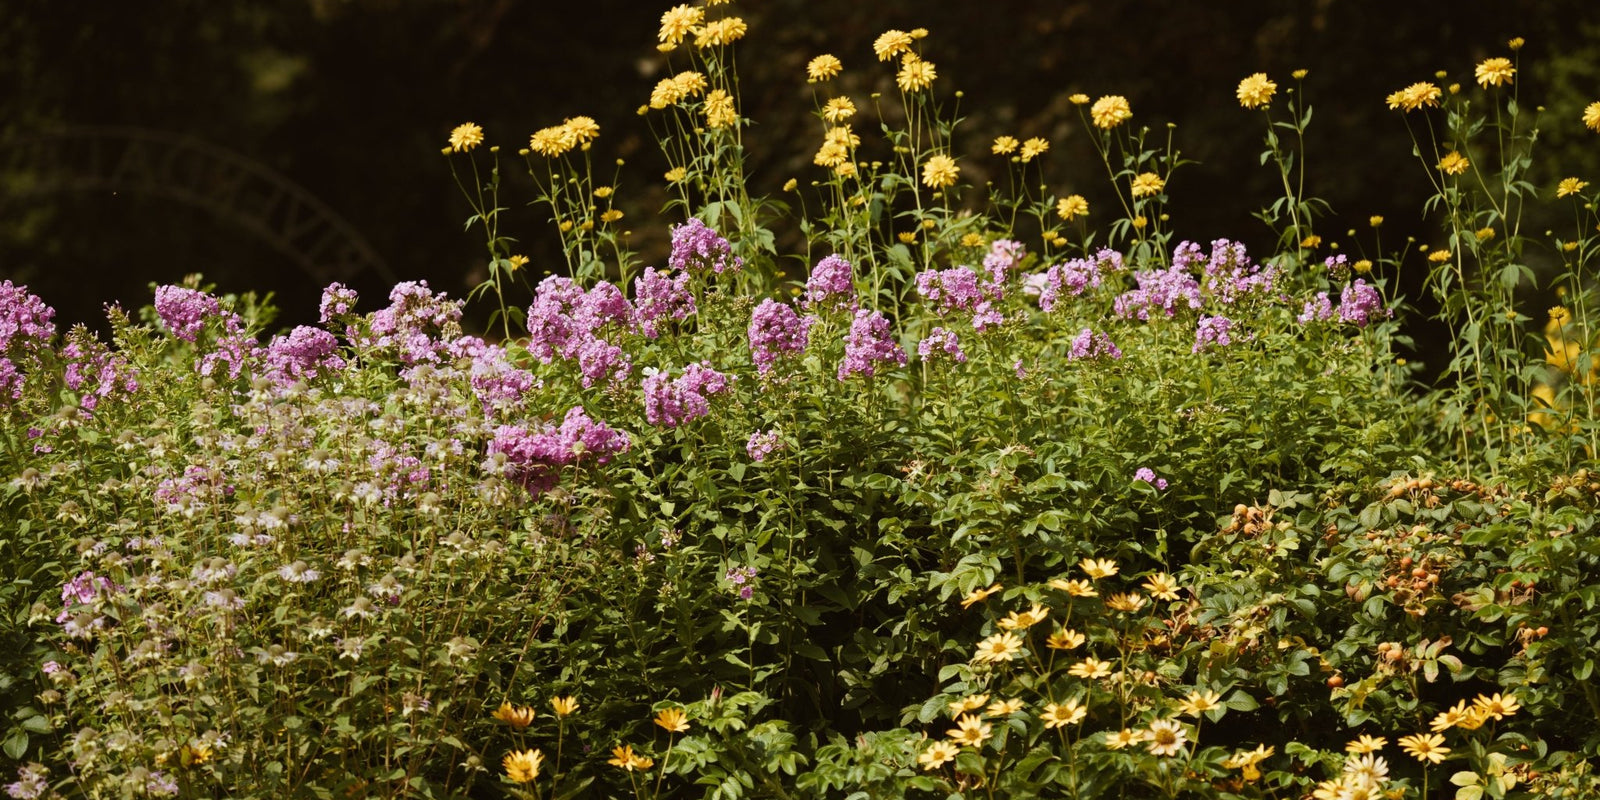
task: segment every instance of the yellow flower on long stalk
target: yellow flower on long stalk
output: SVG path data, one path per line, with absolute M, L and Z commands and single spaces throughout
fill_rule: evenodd
M 738 120 L 732 97 L 724 89 L 714 89 L 705 98 L 704 111 L 708 128 L 719 129 L 734 126 Z
M 944 154 L 937 154 L 929 158 L 923 165 L 922 182 L 931 188 L 939 189 L 951 186 L 955 183 L 959 175 L 960 169 L 952 158 Z
M 590 116 L 577 116 L 565 120 L 564 127 L 574 142 L 580 146 L 594 141 L 600 133 L 600 126 Z
M 1075 597 L 1093 597 L 1098 596 L 1098 592 L 1088 581 L 1079 579 L 1066 580 L 1058 578 L 1050 581 L 1049 586 Z
M 1585 126 L 1596 132 L 1600 132 L 1600 101 L 1596 101 L 1587 105 L 1582 114 L 1582 120 Z
M 1492 86 L 1496 87 L 1511 83 L 1516 70 L 1509 59 L 1502 57 L 1493 57 L 1480 62 L 1475 69 L 1475 77 L 1480 86 L 1487 88 Z
M 1012 661 L 1022 648 L 1022 640 L 1010 631 L 991 635 L 979 643 L 972 659 L 974 663 L 984 663 L 1007 662 Z
M 676 46 L 704 20 L 704 8 L 684 4 L 676 6 L 663 13 L 658 34 L 659 41 L 665 45 Z
M 828 81 L 842 73 L 842 63 L 837 57 L 830 54 L 822 54 L 809 61 L 806 67 L 808 83 Z
M 913 40 L 911 35 L 903 31 L 891 29 L 880 35 L 875 41 L 873 47 L 875 53 L 880 61 L 887 61 L 901 54 L 910 50 Z
M 681 733 L 687 731 L 689 727 L 686 714 L 682 708 L 668 708 L 658 713 L 654 719 L 654 723 L 670 733 Z
M 1398 742 L 1399 746 L 1409 755 L 1421 762 L 1436 764 L 1440 763 L 1451 753 L 1450 748 L 1442 746 L 1445 741 L 1443 735 L 1434 734 L 1418 734 L 1401 738 Z
M 725 18 L 709 23 L 696 31 L 695 47 L 700 50 L 709 47 L 726 46 L 742 38 L 748 30 L 746 23 L 739 17 L 725 17 Z
M 1075 194 L 1060 199 L 1057 203 L 1056 208 L 1057 215 L 1062 219 L 1069 222 L 1077 218 L 1085 216 L 1089 213 L 1089 206 L 1087 200 L 1083 196 Z
M 973 715 L 965 715 L 956 721 L 957 728 L 946 731 L 956 744 L 978 747 L 988 739 L 992 731 L 992 726 L 980 717 Z
M 1141 610 L 1149 602 L 1142 596 L 1135 592 L 1113 594 L 1106 599 L 1106 607 L 1125 613 L 1135 613 Z
M 1067 650 L 1074 649 L 1084 644 L 1086 640 L 1085 635 L 1075 630 L 1069 629 L 1062 629 L 1052 633 L 1047 640 L 1047 647 L 1059 650 Z
M 453 129 L 449 136 L 449 145 L 451 150 L 455 152 L 463 152 L 470 151 L 483 142 L 484 138 L 483 129 L 474 123 L 468 122 L 460 125 Z
M 1180 701 L 1179 708 L 1180 713 L 1198 718 L 1207 712 L 1220 707 L 1220 694 L 1210 690 L 1194 690 L 1184 700 Z
M 1241 778 L 1248 783 L 1261 779 L 1261 773 L 1258 767 L 1259 762 L 1270 756 L 1275 752 L 1272 746 L 1259 745 L 1252 750 L 1240 750 L 1222 763 L 1224 768 L 1241 770 Z
M 1176 720 L 1165 719 L 1152 722 L 1148 730 L 1148 749 L 1151 754 L 1163 757 L 1175 755 L 1182 750 L 1187 741 L 1187 734 L 1182 724 Z
M 1085 558 L 1080 562 L 1079 566 L 1091 579 L 1098 580 L 1113 576 L 1118 573 L 1119 568 L 1115 561 L 1110 559 L 1099 559 Z
M 1103 678 L 1111 674 L 1111 665 L 1107 662 L 1099 660 L 1093 657 L 1088 657 L 1083 661 L 1072 666 L 1068 671 L 1071 676 L 1092 680 Z
M 1022 710 L 1024 704 L 1022 700 L 1013 698 L 1008 700 L 997 700 L 986 707 L 985 712 L 989 717 L 1007 717 Z
M 998 155 L 1007 155 L 1017 150 L 1019 143 L 1015 137 L 1007 135 L 1003 135 L 996 138 L 991 147 L 991 153 Z
M 952 717 L 984 707 L 990 696 L 986 693 L 967 696 L 958 700 L 949 702 L 947 706 Z
M 1452 150 L 1443 156 L 1437 166 L 1440 171 L 1450 175 L 1461 175 L 1470 167 L 1470 161 L 1458 151 Z
M 1021 612 L 1014 611 L 1009 613 L 1007 617 L 997 621 L 997 626 L 1005 630 L 1012 630 L 1025 629 L 1044 620 L 1048 617 L 1049 609 L 1036 603 L 1029 611 Z
M 1050 144 L 1048 140 L 1041 137 L 1031 137 L 1023 142 L 1019 156 L 1022 162 L 1026 163 L 1041 155 L 1049 150 Z
M 1442 93 L 1438 86 L 1429 82 L 1418 82 L 1390 94 L 1387 99 L 1388 107 L 1392 109 L 1401 109 L 1406 112 L 1428 107 L 1437 107 Z
M 491 716 L 496 719 L 509 725 L 513 728 L 520 730 L 529 726 L 535 718 L 535 710 L 530 707 L 516 707 L 504 700 L 501 705 Z
M 1047 705 L 1041 719 L 1044 723 L 1046 728 L 1055 728 L 1062 727 L 1080 722 L 1086 717 L 1087 709 L 1075 699 L 1070 699 L 1060 704 L 1051 703 Z
M 846 97 L 836 97 L 829 100 L 825 105 L 822 111 L 822 116 L 827 122 L 835 124 L 843 123 L 855 115 L 857 109 L 851 100 Z
M 968 594 L 961 603 L 962 608 L 968 608 L 977 603 L 1000 591 L 1003 586 L 999 583 L 995 583 L 986 589 L 977 589 Z
M 529 783 L 537 778 L 543 758 L 542 751 L 535 749 L 530 750 L 512 751 L 505 756 L 502 763 L 506 778 L 515 783 Z
M 1264 73 L 1257 72 L 1241 80 L 1236 91 L 1236 95 L 1242 107 L 1248 109 L 1254 109 L 1268 104 L 1276 92 L 1277 85 Z
M 1141 584 L 1153 597 L 1170 601 L 1180 599 L 1179 588 L 1176 579 L 1168 573 L 1160 572 L 1151 576 Z
M 926 772 L 936 769 L 953 760 L 959 755 L 959 747 L 951 742 L 943 741 L 935 741 L 922 753 L 918 757 L 918 762 Z
M 1131 106 L 1125 97 L 1113 95 L 1100 97 L 1091 106 L 1090 115 L 1093 122 L 1097 127 L 1108 130 L 1114 128 L 1132 118 Z
M 614 747 L 613 756 L 607 763 L 628 771 L 640 771 L 649 769 L 654 763 L 653 759 L 634 753 L 631 745 Z
M 1348 743 L 1345 749 L 1347 753 L 1356 754 L 1363 754 L 1376 752 L 1383 749 L 1387 744 L 1387 739 L 1383 737 L 1374 737 L 1363 733 L 1356 739 Z
M 561 696 L 551 698 L 551 703 L 556 716 L 564 718 L 576 712 L 580 705 L 576 698 L 572 696 L 561 697 Z
M 1558 185 L 1556 191 L 1556 197 L 1561 198 L 1571 196 L 1579 193 L 1589 184 L 1585 181 L 1582 181 L 1575 177 L 1569 177 L 1561 180 Z
M 533 134 L 530 139 L 529 149 L 533 152 L 548 157 L 560 156 L 573 148 L 577 142 L 566 125 L 548 127 L 540 130 Z
M 1146 172 L 1138 175 L 1132 180 L 1130 190 L 1132 195 L 1136 198 L 1154 196 L 1160 194 L 1165 185 L 1164 179 L 1152 172 Z
M 937 73 L 933 63 L 916 57 L 912 54 L 908 53 L 896 77 L 897 86 L 904 92 L 914 92 L 928 88 L 937 77 Z
M 1514 715 L 1520 708 L 1520 704 L 1514 694 L 1505 694 L 1496 693 L 1491 696 L 1479 695 L 1474 701 L 1474 709 L 1480 712 L 1482 716 L 1498 721 L 1507 716 Z

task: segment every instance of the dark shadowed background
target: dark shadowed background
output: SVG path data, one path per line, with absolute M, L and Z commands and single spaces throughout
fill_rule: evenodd
M 201 272 L 222 291 L 272 290 L 288 324 L 314 321 L 320 288 L 333 278 L 359 288 L 374 308 L 394 280 L 420 279 L 459 297 L 483 274 L 482 241 L 461 229 L 468 212 L 440 152 L 453 125 L 474 120 L 510 156 L 534 130 L 585 113 L 603 126 L 596 154 L 625 159 L 618 200 L 649 263 L 659 263 L 668 217 L 661 214 L 663 161 L 637 109 L 666 67 L 652 45 L 664 2 L 504 0 L 173 0 L 62 3 L 55 0 L 0 1 L 0 276 L 25 283 L 59 310 L 58 321 L 98 323 L 108 300 L 133 308 L 150 301 L 147 285 Z M 1316 111 L 1308 144 L 1311 192 L 1330 201 L 1336 216 L 1318 223 L 1319 234 L 1353 252 L 1352 227 L 1370 244 L 1369 214 L 1385 215 L 1384 246 L 1435 238 L 1420 214 L 1429 187 L 1401 117 L 1382 102 L 1389 92 L 1442 70 L 1467 85 L 1476 61 L 1508 52 L 1507 38 L 1525 36 L 1516 86 L 1527 104 L 1545 105 L 1536 184 L 1546 188 L 1568 173 L 1600 180 L 1600 141 L 1576 122 L 1584 105 L 1600 96 L 1600 10 L 1592 0 L 1520 0 L 1486 3 L 1337 0 L 1195 2 L 835 0 L 745 0 L 732 6 L 751 26 L 737 53 L 755 193 L 776 193 L 786 179 L 819 177 L 809 160 L 819 137 L 803 64 L 824 51 L 846 62 L 839 90 L 861 101 L 874 90 L 893 91 L 892 71 L 872 58 L 871 41 L 885 29 L 927 27 L 923 55 L 938 65 L 940 93 L 961 90 L 963 177 L 979 187 L 1003 165 L 986 151 L 993 135 L 1044 136 L 1053 141 L 1046 172 L 1053 190 L 1084 193 L 1101 209 L 1113 204 L 1068 94 L 1123 94 L 1132 102 L 1136 125 L 1176 125 L 1177 147 L 1198 163 L 1180 170 L 1169 188 L 1179 238 L 1240 238 L 1262 252 L 1272 244 L 1264 226 L 1249 215 L 1275 197 L 1275 173 L 1259 164 L 1263 122 L 1232 97 L 1240 77 L 1265 70 L 1286 87 L 1290 70 L 1309 69 L 1306 90 Z M 533 208 L 520 162 L 512 155 L 507 233 L 520 239 L 536 270 L 556 264 L 554 235 Z M 1540 234 L 1552 221 L 1534 217 L 1524 227 Z

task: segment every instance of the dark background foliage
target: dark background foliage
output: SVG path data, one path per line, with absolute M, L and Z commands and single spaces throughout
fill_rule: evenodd
M 5 0 L 0 18 L 0 276 L 26 283 L 60 310 L 61 320 L 97 323 L 108 300 L 135 307 L 149 301 L 147 284 L 201 271 L 223 291 L 276 290 L 286 324 L 312 320 L 321 282 L 234 217 L 147 193 L 62 188 L 44 179 L 55 166 L 17 144 L 69 125 L 109 136 L 124 126 L 190 137 L 236 152 L 304 188 L 350 225 L 387 269 L 365 269 L 350 282 L 369 296 L 384 294 L 393 279 L 422 279 L 458 297 L 484 276 L 480 240 L 457 227 L 467 214 L 439 150 L 453 125 L 475 120 L 509 156 L 532 131 L 578 113 L 593 116 L 604 129 L 596 154 L 624 159 L 618 195 L 648 263 L 661 261 L 665 236 L 660 156 L 637 109 L 666 67 L 652 46 L 661 6 L 609 0 L 577 4 L 510 0 L 248 0 L 220 5 L 199 0 L 82 4 Z M 1430 239 L 1420 212 L 1428 187 L 1400 115 L 1384 107 L 1385 94 L 1443 69 L 1468 85 L 1476 60 L 1505 53 L 1509 36 L 1526 36 L 1517 83 L 1521 95 L 1545 106 L 1541 186 L 1567 174 L 1595 176 L 1600 157 L 1576 121 L 1582 107 L 1600 93 L 1600 17 L 1589 0 L 1527 0 L 1490 4 L 1309 0 L 1294 2 L 1024 2 L 956 3 L 767 0 L 733 6 L 751 25 L 738 57 L 754 193 L 777 193 L 784 180 L 817 176 L 809 161 L 818 135 L 803 63 L 827 51 L 845 60 L 846 76 L 835 86 L 866 106 L 871 91 L 893 91 L 892 71 L 872 59 L 871 41 L 888 27 L 931 29 L 924 53 L 938 65 L 943 96 L 961 90 L 963 165 L 970 203 L 983 201 L 982 182 L 1004 175 L 986 147 L 994 135 L 1046 136 L 1053 144 L 1046 171 L 1052 191 L 1085 193 L 1104 215 L 1114 205 L 1068 94 L 1125 94 L 1138 123 L 1158 130 L 1171 121 L 1183 156 L 1199 162 L 1180 171 L 1171 187 L 1176 231 L 1184 239 L 1237 238 L 1268 250 L 1268 230 L 1249 215 L 1275 196 L 1275 174 L 1257 163 L 1263 120 L 1238 108 L 1232 93 L 1240 77 L 1264 69 L 1286 87 L 1292 69 L 1310 69 L 1305 87 L 1317 112 L 1308 144 L 1311 193 L 1328 199 L 1336 215 L 1317 226 L 1324 239 L 1373 254 L 1368 215 L 1385 215 L 1384 249 Z M 514 181 L 509 230 L 540 269 L 559 262 L 554 236 Z M 1530 313 L 1549 305 L 1530 290 Z M 1527 229 L 1542 232 L 1548 221 L 1532 218 Z

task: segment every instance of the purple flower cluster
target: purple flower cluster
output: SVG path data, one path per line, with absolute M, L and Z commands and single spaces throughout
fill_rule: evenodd
M 1312 299 L 1306 301 L 1301 314 L 1296 318 L 1301 324 L 1308 324 L 1314 322 L 1323 322 L 1331 320 L 1334 316 L 1334 312 L 1329 295 L 1325 290 L 1317 293 Z
M 751 434 L 747 442 L 747 453 L 752 460 L 758 463 L 762 462 L 774 452 L 783 449 L 783 444 L 780 433 L 776 428 L 766 431 L 757 431 Z
M 8 796 L 17 800 L 33 800 L 47 796 L 50 791 L 48 776 L 50 771 L 43 765 L 36 763 L 30 763 L 18 768 L 18 781 L 5 786 Z
M 1051 312 L 1064 294 L 1076 297 L 1091 289 L 1100 287 L 1105 274 L 1123 271 L 1123 260 L 1121 254 L 1109 249 L 1102 249 L 1091 259 L 1075 259 L 1052 266 L 1039 278 L 1040 284 L 1038 295 L 1040 307 L 1045 312 Z
M 888 320 L 880 312 L 863 309 L 857 309 L 846 339 L 844 358 L 837 370 L 838 379 L 843 381 L 856 374 L 872 377 L 877 373 L 880 364 L 892 364 L 903 367 L 907 362 L 907 356 L 893 337 Z
M 234 487 L 225 483 L 224 477 L 219 471 L 200 465 L 189 465 L 181 477 L 163 479 L 153 492 L 153 499 L 168 510 L 190 515 L 206 504 L 230 497 L 234 494 Z
M 957 312 L 971 313 L 973 317 L 973 327 L 980 332 L 1004 322 L 1004 316 L 994 306 L 1003 296 L 1003 284 L 996 281 L 980 281 L 979 274 L 969 267 L 959 266 L 944 270 L 930 269 L 916 275 L 916 289 L 924 299 L 935 304 L 934 311 L 941 317 Z
M 267 375 L 275 382 L 281 385 L 312 378 L 322 373 L 343 370 L 346 361 L 338 355 L 339 348 L 336 336 L 323 329 L 306 326 L 297 326 L 288 334 L 274 337 L 265 348 L 262 358 Z
M 1205 286 L 1206 292 L 1223 305 L 1232 305 L 1247 298 L 1269 296 L 1275 285 L 1278 273 L 1274 267 L 1262 268 L 1251 260 L 1244 245 L 1224 239 L 1213 241 L 1211 253 L 1202 270 L 1206 277 Z M 1200 247 L 1192 242 L 1183 242 L 1174 253 L 1174 266 L 1182 263 L 1185 268 L 1199 258 Z
M 1181 305 L 1195 310 L 1202 306 L 1200 285 L 1186 269 L 1175 263 L 1172 267 L 1164 270 L 1149 270 L 1137 272 L 1134 276 L 1139 288 L 1118 296 L 1113 303 L 1114 312 L 1124 318 L 1136 317 L 1141 320 L 1148 320 L 1151 310 L 1159 310 L 1169 317 L 1176 316 Z
M 983 266 L 989 277 L 991 283 L 998 285 L 1004 284 L 1010 271 L 1015 269 L 1026 253 L 1024 245 L 1018 241 L 1006 239 L 998 239 L 993 242 L 983 261 Z
M 1381 295 L 1375 287 L 1369 285 L 1362 279 L 1358 279 L 1353 283 L 1347 286 L 1341 293 L 1338 315 L 1341 322 L 1364 328 L 1375 319 L 1388 317 L 1392 312 L 1384 306 Z
M 957 363 L 963 363 L 967 362 L 967 357 L 961 347 L 957 334 L 942 327 L 935 327 L 918 344 L 918 355 L 924 361 L 933 361 L 946 357 Z
M 665 319 L 680 321 L 698 312 L 694 297 L 688 286 L 690 275 L 686 272 L 680 272 L 673 276 L 667 271 L 660 271 L 648 266 L 634 283 L 635 299 L 635 320 L 642 333 L 653 340 L 659 335 L 658 323 Z
M 81 392 L 79 406 L 86 411 L 93 411 L 101 401 L 118 391 L 130 394 L 138 391 L 137 373 L 122 356 L 112 353 L 110 349 L 85 328 L 76 326 L 67 336 L 67 341 L 60 352 L 66 363 L 63 376 L 66 387 L 75 392 Z M 4 390 L 4 358 L 0 360 L 0 391 Z
M 685 224 L 673 226 L 671 230 L 671 251 L 668 264 L 671 268 L 693 273 L 699 273 L 710 270 L 718 274 L 742 270 L 743 260 L 733 255 L 731 244 L 716 231 L 697 218 L 690 218 Z
M 339 283 L 335 282 L 324 289 L 319 307 L 320 323 L 325 325 L 352 314 L 358 299 L 358 292 Z
M 124 591 L 124 587 L 117 585 L 108 578 L 97 576 L 93 571 L 84 571 L 63 585 L 61 593 L 63 608 L 55 620 L 71 638 L 92 639 L 96 630 L 104 629 L 107 623 L 106 617 L 97 613 L 95 609 L 82 610 L 81 606 L 91 606 L 100 600 L 110 598 Z
M 48 344 L 55 334 L 55 327 L 52 321 L 55 311 L 24 287 L 6 280 L 0 282 L 0 356 L 5 356 L 19 350 L 33 352 Z
M 207 319 L 220 314 L 220 306 L 217 298 L 200 291 L 172 285 L 165 285 L 157 288 L 155 295 L 155 308 L 159 317 L 175 337 L 188 342 L 195 342 Z
M 451 343 L 451 357 L 459 359 L 464 358 L 469 360 L 468 374 L 474 393 L 486 414 L 509 411 L 519 407 L 528 394 L 540 386 L 541 382 L 532 372 L 516 367 L 512 362 L 506 349 L 498 345 L 489 344 L 476 337 L 464 336 Z
M 845 259 L 837 255 L 831 255 L 824 258 L 815 265 L 807 281 L 804 305 L 808 309 L 823 306 L 834 308 L 844 307 L 853 302 L 855 295 L 853 279 L 853 266 Z
M 1118 360 L 1122 358 L 1123 354 L 1106 333 L 1097 333 L 1086 327 L 1073 340 L 1068 356 L 1069 360 L 1100 359 Z
M 547 365 L 556 357 L 579 362 L 583 387 L 590 388 L 601 382 L 622 383 L 631 373 L 631 361 L 621 348 L 600 336 L 609 326 L 625 331 L 633 324 L 634 310 L 618 287 L 603 281 L 586 292 L 570 278 L 552 275 L 540 283 L 528 312 L 529 350 Z
M 672 428 L 710 414 L 710 403 L 707 397 L 726 393 L 730 390 L 731 378 L 709 367 L 709 362 L 687 364 L 681 376 L 674 380 L 668 372 L 658 372 L 647 376 L 643 382 L 647 420 L 650 424 L 668 428 Z
M 613 455 L 627 451 L 632 444 L 628 435 L 588 416 L 582 407 L 574 407 L 568 411 L 560 427 L 546 426 L 543 430 L 532 431 L 520 426 L 505 425 L 497 428 L 488 447 L 488 454 L 504 456 L 514 478 L 536 493 L 548 488 L 554 484 L 557 468 L 591 459 L 596 463 L 607 463 Z
M 1217 316 L 1202 316 L 1197 326 L 1195 342 L 1192 349 L 1192 353 L 1199 353 L 1213 346 L 1229 346 L 1233 340 L 1230 332 L 1235 324 L 1225 316 Z
M 727 569 L 724 576 L 734 587 L 740 599 L 749 600 L 753 595 L 753 580 L 759 572 L 756 568 L 747 566 L 743 567 L 734 566 Z
M 768 375 L 777 361 L 781 356 L 803 353 L 809 342 L 809 330 L 818 320 L 811 316 L 802 317 L 792 306 L 768 298 L 762 301 L 754 311 L 747 332 L 753 362 L 762 376 Z
M 411 365 L 422 363 L 439 363 L 445 356 L 448 342 L 459 336 L 463 303 L 448 299 L 445 293 L 434 294 L 425 281 L 399 283 L 389 292 L 390 306 L 370 315 L 367 332 L 355 338 L 358 346 L 387 350 L 396 349 L 403 364 Z M 333 299 L 334 308 L 344 301 Z
M 1134 476 L 1135 480 L 1142 481 L 1151 484 L 1160 490 L 1164 490 L 1168 488 L 1168 482 L 1166 479 L 1157 477 L 1153 470 L 1147 467 L 1141 467 L 1136 472 Z

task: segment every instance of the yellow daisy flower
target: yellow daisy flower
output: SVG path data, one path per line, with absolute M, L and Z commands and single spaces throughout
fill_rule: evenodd
M 732 97 L 724 89 L 716 89 L 707 94 L 704 104 L 704 110 L 708 128 L 719 129 L 734 126 L 738 120 Z
M 1079 566 L 1091 579 L 1098 580 L 1116 575 L 1120 569 L 1114 561 L 1109 559 L 1098 559 L 1085 558 L 1080 562 Z
M 493 713 L 492 717 L 518 730 L 528 727 L 533 721 L 535 717 L 535 710 L 530 707 L 514 707 L 507 701 L 503 701 L 500 707 Z
M 909 51 L 913 40 L 909 33 L 892 29 L 880 35 L 875 41 L 873 47 L 875 53 L 880 61 L 888 61 L 904 52 Z
M 1254 109 L 1268 104 L 1274 95 L 1277 87 L 1276 83 L 1270 80 L 1265 73 L 1257 72 L 1241 80 L 1236 91 L 1236 95 L 1242 107 L 1249 109 Z
M 1007 717 L 1022 710 L 1024 703 L 1019 699 L 1012 699 L 1008 700 L 998 700 L 988 705 L 986 709 L 986 714 L 991 717 Z
M 747 24 L 740 17 L 725 17 L 725 18 L 709 23 L 696 31 L 695 48 L 700 49 L 730 45 L 744 36 L 748 29 Z
M 1589 184 L 1585 181 L 1582 181 L 1575 177 L 1569 177 L 1561 180 L 1558 185 L 1556 191 L 1556 196 L 1559 198 L 1571 196 L 1580 192 Z
M 851 100 L 846 97 L 836 97 L 829 100 L 822 110 L 822 116 L 828 122 L 836 124 L 842 123 L 849 119 L 855 114 L 857 109 Z
M 957 727 L 946 732 L 956 744 L 972 746 L 979 746 L 991 736 L 992 726 L 984 721 L 981 717 L 973 715 L 965 715 L 956 721 Z
M 1450 175 L 1462 175 L 1470 165 L 1469 160 L 1457 151 L 1450 151 L 1444 155 L 1436 167 L 1441 171 Z
M 1444 737 L 1438 733 L 1432 734 L 1418 734 L 1401 738 L 1398 742 L 1399 746 L 1409 755 L 1421 762 L 1427 762 L 1435 764 L 1441 763 L 1450 752 L 1450 748 L 1443 747 Z
M 1103 678 L 1109 675 L 1111 671 L 1111 665 L 1107 662 L 1099 660 L 1090 656 L 1083 661 L 1072 666 L 1068 671 L 1071 676 L 1092 680 Z
M 960 170 L 952 158 L 942 153 L 931 157 L 923 164 L 922 182 L 931 188 L 939 189 L 953 185 L 957 180 Z
M 1220 707 L 1220 693 L 1208 690 L 1194 690 L 1178 704 L 1180 713 L 1198 718 L 1205 713 Z
M 985 589 L 977 589 L 970 593 L 962 600 L 961 605 L 964 608 L 969 608 L 973 605 L 1000 591 L 1002 587 L 1001 583 L 996 583 Z
M 1582 120 L 1585 126 L 1597 132 L 1600 132 L 1600 101 L 1596 101 L 1587 105 L 1582 114 Z
M 628 771 L 636 771 L 649 769 L 654 764 L 653 759 L 633 753 L 631 745 L 614 747 L 613 756 L 607 763 Z
M 1022 650 L 1022 640 L 1010 631 L 992 635 L 979 643 L 972 659 L 974 663 L 1010 662 Z
M 1224 768 L 1241 770 L 1241 778 L 1248 783 L 1261 779 L 1261 773 L 1258 767 L 1259 762 L 1272 755 L 1276 749 L 1270 746 L 1260 745 L 1251 750 L 1240 750 L 1222 763 Z
M 471 150 L 484 141 L 483 129 L 474 123 L 468 122 L 455 127 L 449 135 L 449 148 L 455 152 L 463 152 Z
M 1385 737 L 1375 737 L 1363 734 L 1346 745 L 1345 752 L 1353 754 L 1364 754 L 1376 752 L 1384 748 L 1388 744 Z
M 926 772 L 936 769 L 953 760 L 959 755 L 959 747 L 951 742 L 943 741 L 935 741 L 922 753 L 918 757 L 918 762 Z
M 1160 176 L 1150 172 L 1145 172 L 1135 177 L 1131 184 L 1131 192 L 1134 197 L 1145 197 L 1157 195 L 1164 189 L 1165 183 Z
M 1115 733 L 1106 733 L 1105 744 L 1109 749 L 1119 750 L 1144 741 L 1147 734 L 1141 730 L 1134 730 L 1125 728 Z
M 1108 130 L 1114 128 L 1132 118 L 1131 106 L 1125 97 L 1112 95 L 1101 97 L 1095 101 L 1090 110 L 1090 115 L 1094 125 L 1100 128 Z
M 1060 590 L 1074 597 L 1091 597 L 1098 596 L 1097 592 L 1088 581 L 1076 579 L 1069 580 L 1053 579 L 1047 584 L 1052 588 Z
M 1089 212 L 1089 207 L 1087 201 L 1083 196 L 1075 194 L 1062 198 L 1057 202 L 1056 211 L 1060 218 L 1069 222 L 1079 217 L 1086 216 Z
M 825 82 L 839 75 L 842 71 L 842 62 L 836 57 L 830 54 L 822 54 L 809 61 L 806 67 L 808 83 Z
M 601 128 L 590 116 L 578 116 L 565 120 L 564 126 L 574 142 L 579 145 L 587 144 L 598 137 Z
M 1480 62 L 1475 69 L 1475 77 L 1480 86 L 1485 88 L 1502 86 L 1511 82 L 1516 71 L 1509 59 L 1502 57 L 1493 57 Z
M 1031 137 L 1022 143 L 1021 150 L 1019 155 L 1022 162 L 1026 163 L 1048 151 L 1050 146 L 1049 141 L 1041 137 Z
M 566 717 L 576 712 L 580 705 L 576 698 L 572 696 L 561 697 L 561 696 L 551 698 L 551 703 L 555 714 L 559 717 Z
M 1154 597 L 1170 601 L 1180 599 L 1179 587 L 1175 578 L 1168 573 L 1160 572 L 1149 577 L 1140 585 Z
M 1142 609 L 1148 602 L 1143 596 L 1134 592 L 1113 594 L 1107 598 L 1106 604 L 1109 608 L 1126 613 L 1135 613 Z
M 1401 109 L 1408 112 L 1427 107 L 1437 107 L 1442 93 L 1438 86 L 1429 82 L 1419 82 L 1390 94 L 1386 100 L 1390 109 Z
M 1086 635 L 1071 629 L 1061 629 L 1051 634 L 1047 640 L 1047 646 L 1052 649 L 1065 650 L 1074 649 L 1084 644 L 1086 640 Z
M 686 35 L 704 21 L 704 8 L 685 4 L 676 6 L 663 13 L 657 39 L 663 44 L 675 46 L 682 42 Z
M 904 92 L 913 92 L 928 88 L 937 76 L 936 70 L 932 62 L 908 56 L 904 62 L 896 77 L 897 86 Z
M 543 758 L 542 752 L 536 749 L 519 751 L 511 751 L 504 758 L 502 764 L 507 779 L 515 783 L 529 783 L 537 778 Z
M 1047 705 L 1041 719 L 1044 723 L 1046 728 L 1056 728 L 1081 722 L 1086 716 L 1087 712 L 1086 708 L 1075 699 L 1070 699 L 1060 704 L 1051 703 Z
M 1474 708 L 1481 710 L 1483 716 L 1493 719 L 1497 721 L 1515 714 L 1520 708 L 1520 704 L 1513 693 L 1502 696 L 1499 692 L 1490 696 L 1479 695 L 1474 701 Z
M 952 717 L 974 710 L 982 708 L 988 703 L 989 694 L 983 694 L 971 695 L 961 699 L 946 703 Z
M 993 143 L 991 149 L 992 153 L 998 155 L 1007 155 L 1017 150 L 1019 143 L 1015 137 L 1007 135 L 1003 135 L 996 138 Z
M 1162 757 L 1175 755 L 1182 750 L 1187 741 L 1187 734 L 1182 724 L 1175 720 L 1157 720 L 1152 722 L 1148 731 L 1148 749 L 1151 754 Z

